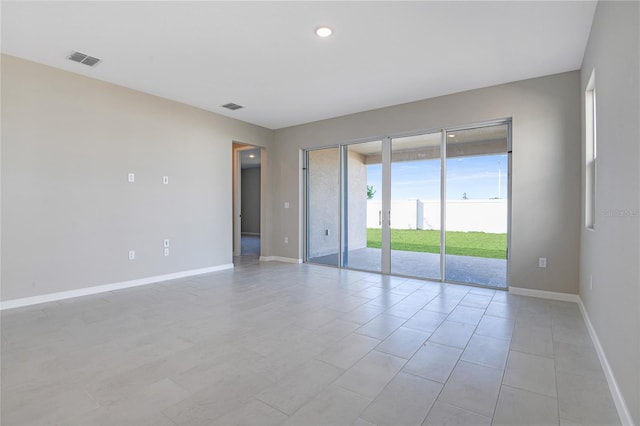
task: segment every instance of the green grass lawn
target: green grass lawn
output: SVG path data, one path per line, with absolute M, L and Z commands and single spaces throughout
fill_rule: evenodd
M 507 235 L 481 232 L 467 232 L 447 231 L 446 236 L 446 254 L 502 259 L 506 259 Z M 440 230 L 413 230 L 391 229 L 391 250 L 436 253 L 440 253 Z M 381 229 L 375 229 L 367 228 L 367 248 L 381 248 Z

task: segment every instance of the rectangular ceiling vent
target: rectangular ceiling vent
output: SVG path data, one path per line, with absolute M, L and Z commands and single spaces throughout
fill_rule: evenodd
M 97 58 L 78 52 L 74 51 L 68 57 L 69 60 L 84 64 L 92 67 L 99 63 L 101 60 Z
M 233 103 L 228 103 L 224 105 L 221 106 L 223 107 L 234 111 L 239 109 L 243 108 L 243 106 Z

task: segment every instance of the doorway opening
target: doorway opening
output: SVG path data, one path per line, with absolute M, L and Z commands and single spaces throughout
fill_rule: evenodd
M 264 241 L 262 241 L 262 194 L 264 170 L 263 164 L 264 156 L 264 150 L 258 147 L 237 143 L 233 143 L 234 166 L 233 211 L 234 216 L 233 227 L 233 252 L 234 258 L 243 257 L 260 258 Z

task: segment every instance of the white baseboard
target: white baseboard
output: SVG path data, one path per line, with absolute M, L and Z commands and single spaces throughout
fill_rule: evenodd
M 578 303 L 579 297 L 577 294 L 572 294 L 556 292 L 537 290 L 517 287 L 509 286 L 509 293 L 517 295 L 534 297 L 553 300 L 572 302 Z
M 622 394 L 619 388 L 612 370 L 609 364 L 596 332 L 591 322 L 581 298 L 578 295 L 578 305 L 583 317 L 603 369 L 612 397 L 622 424 L 626 426 L 633 426 L 634 423 L 629 410 Z
M 288 263 L 298 264 L 302 263 L 302 259 L 289 258 L 285 257 L 275 256 L 260 256 L 259 260 L 268 262 L 271 261 L 276 261 Z
M 509 292 L 513 294 L 555 300 L 573 302 L 577 303 L 582 315 L 604 372 L 613 400 L 622 424 L 626 426 L 633 426 L 634 423 L 624 398 L 617 384 L 615 377 L 607 359 L 596 332 L 591 322 L 585 307 L 579 295 L 528 289 L 516 287 L 510 287 Z
M 216 266 L 161 275 L 121 282 L 102 285 L 35 296 L 3 301 L 0 302 L 0 310 L 10 309 L 66 299 L 95 294 L 144 285 L 181 278 L 209 273 L 233 268 L 233 264 L 226 264 Z

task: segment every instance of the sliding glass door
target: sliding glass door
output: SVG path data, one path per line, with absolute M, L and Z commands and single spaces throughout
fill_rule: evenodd
M 445 220 L 446 238 L 445 281 L 468 283 L 507 288 L 508 180 L 509 125 L 505 124 L 498 125 L 447 131 L 446 143 L 446 213 Z
M 340 266 L 339 258 L 340 246 L 340 151 L 338 147 L 332 147 L 323 149 L 308 151 L 306 168 L 307 174 L 307 193 L 306 200 L 307 208 L 306 257 L 309 262 L 336 266 Z
M 507 262 L 510 122 L 505 121 L 408 136 L 390 138 L 307 151 L 306 160 L 307 182 L 306 261 L 353 269 L 442 281 L 466 283 L 502 288 L 507 287 Z
M 441 235 L 440 231 L 441 147 L 442 132 L 407 137 L 395 138 L 391 139 L 391 162 L 390 166 L 391 190 L 389 226 L 390 230 L 391 274 L 412 276 L 437 280 L 441 279 L 440 245 Z
M 347 145 L 343 147 L 344 167 L 343 176 L 344 242 L 343 246 L 342 267 L 377 272 L 382 272 L 382 247 L 380 239 L 382 223 L 382 141 L 372 141 L 372 142 Z

